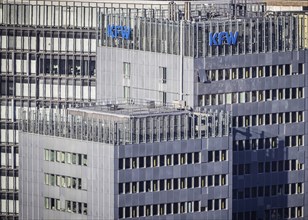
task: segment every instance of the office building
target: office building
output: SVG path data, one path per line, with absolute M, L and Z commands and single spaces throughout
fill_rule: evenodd
M 18 169 L 19 165 L 18 130 L 17 122 L 19 109 L 38 109 L 43 107 L 47 110 L 54 109 L 63 112 L 63 110 L 78 103 L 90 103 L 95 102 L 96 98 L 95 88 L 96 84 L 96 49 L 99 36 L 99 13 L 113 13 L 129 11 L 139 16 L 146 13 L 148 9 L 160 11 L 161 16 L 168 12 L 166 3 L 149 2 L 145 5 L 141 2 L 128 2 L 121 3 L 107 2 L 95 2 L 81 1 L 77 2 L 69 1 L 34 1 L 2 0 L 0 4 L 0 82 L 0 146 L 1 150 L 0 185 L 0 218 L 17 219 L 19 210 L 18 197 Z
M 108 14 L 101 25 L 107 29 L 111 27 L 112 32 L 105 32 L 97 52 L 97 69 L 99 73 L 97 77 L 97 91 L 97 97 L 121 97 L 127 99 L 150 99 L 164 103 L 174 102 L 184 103 L 194 108 L 202 106 L 211 109 L 224 109 L 233 113 L 233 178 L 232 207 L 233 219 L 257 219 L 308 218 L 307 208 L 307 180 L 306 176 L 308 161 L 306 149 L 307 132 L 306 113 L 308 57 L 307 45 L 308 39 L 306 12 L 289 13 L 268 13 L 261 8 L 251 6 L 237 12 L 219 9 L 213 14 L 196 13 L 188 10 L 183 14 L 171 14 L 170 20 L 162 19 L 127 18 L 123 21 L 114 19 Z M 131 27 L 131 34 L 129 39 L 119 32 L 120 28 Z
M 230 219 L 232 215 L 232 153 L 231 118 L 229 114 L 222 111 L 209 111 L 199 108 L 194 111 L 163 106 L 159 106 L 154 102 L 145 102 L 141 105 L 137 99 L 129 102 L 118 101 L 81 108 L 68 109 L 68 115 L 54 114 L 47 114 L 44 109 L 38 112 L 23 112 L 20 123 L 20 178 L 21 183 L 19 192 L 20 210 L 20 218 L 25 219 L 114 219 L 131 218 L 160 219 L 164 218 L 175 219 Z
M 97 100 L 123 98 L 129 102 L 136 99 L 146 99 L 165 104 L 175 101 L 181 105 L 185 104 L 194 108 L 204 106 L 210 109 L 231 111 L 233 115 L 233 147 L 234 151 L 233 170 L 233 202 L 232 210 L 234 219 L 249 219 L 306 217 L 307 211 L 304 195 L 306 159 L 302 157 L 305 153 L 305 82 L 307 70 L 307 16 L 304 12 L 268 13 L 264 4 L 240 4 L 174 3 L 132 4 L 53 2 L 44 1 L 32 1 L 25 3 L 1 3 L 0 11 L 1 37 L 1 134 L 0 138 L 1 150 L 1 217 L 18 218 L 18 134 L 17 125 L 19 108 L 39 109 L 43 107 L 47 111 L 65 113 L 65 109 L 78 103 L 93 103 Z M 129 38 L 122 37 L 121 27 L 130 28 Z M 219 32 L 226 32 L 219 41 Z

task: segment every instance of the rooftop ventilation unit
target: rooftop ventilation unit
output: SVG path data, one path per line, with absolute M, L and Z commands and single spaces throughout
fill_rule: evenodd
M 153 101 L 147 101 L 146 104 L 147 108 L 155 108 L 155 102 Z
M 116 104 L 107 104 L 107 106 L 108 110 L 109 110 L 113 111 L 118 110 L 118 105 Z

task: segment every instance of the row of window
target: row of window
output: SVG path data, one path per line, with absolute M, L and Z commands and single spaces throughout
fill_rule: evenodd
M 236 164 L 234 165 L 233 166 L 233 175 L 249 175 L 251 172 L 250 168 L 250 164 Z
M 47 161 L 63 163 L 68 164 L 79 165 L 83 166 L 87 166 L 87 155 L 83 154 L 73 153 L 61 151 L 46 149 L 44 151 L 44 160 Z
M 259 162 L 258 165 L 258 173 L 269 172 L 275 172 L 288 171 L 303 170 L 304 168 L 304 164 L 298 162 L 300 161 L 297 160 L 286 160 L 282 161 L 277 161 Z
M 237 213 L 233 212 L 232 215 L 232 219 L 235 220 L 257 220 L 257 213 L 256 211 L 253 211 L 249 212 L 239 212 Z
M 287 123 L 291 123 L 302 122 L 303 120 L 303 114 L 302 110 L 297 112 L 293 112 L 275 113 L 269 114 L 251 115 L 243 116 L 233 117 L 233 126 L 238 127 L 247 127 L 256 126 L 269 125 Z
M 218 186 L 222 186 L 227 184 L 227 174 L 222 174 L 220 175 L 214 175 L 198 177 L 177 178 L 171 179 L 152 180 L 146 181 L 135 182 L 119 183 L 119 194 L 139 193 L 146 192 L 152 192 L 168 190 L 174 190 L 192 188 L 205 187 Z
M 226 161 L 227 159 L 227 151 L 225 150 L 221 150 L 217 151 L 208 151 L 208 162 L 213 162 Z
M 299 163 L 298 160 L 281 160 L 281 161 L 261 162 L 258 163 L 258 171 L 259 173 L 268 172 L 277 172 L 288 171 L 303 170 L 304 168 L 304 164 Z M 234 165 L 233 166 L 233 175 L 246 175 L 251 174 L 251 169 L 250 164 L 236 164 Z
M 304 144 L 304 136 L 302 135 L 295 135 L 293 136 L 285 136 L 285 146 L 288 147 L 292 147 L 303 146 Z
M 256 67 L 234 68 L 228 69 L 208 70 L 206 71 L 207 79 L 210 81 L 231 80 L 242 79 L 255 78 L 268 77 L 283 76 L 288 75 L 303 74 L 304 66 L 304 64 L 300 63 L 298 65 L 298 72 L 295 72 L 297 73 L 291 71 L 292 67 L 292 65 L 288 64 L 283 65 L 263 66 Z
M 246 188 L 242 190 L 233 190 L 233 199 L 239 199 L 239 200 L 243 199 L 261 197 L 267 197 L 279 195 L 284 195 L 303 194 L 304 192 L 304 183 L 290 183 L 292 184 L 287 184 L 271 185 L 255 187 L 250 188 Z
M 192 201 L 176 203 L 158 204 L 142 206 L 124 207 L 120 207 L 119 210 L 119 218 L 131 218 L 147 216 L 167 215 L 185 213 L 200 212 L 216 210 L 222 210 L 227 209 L 227 199 L 225 198 L 221 198 L 223 199 L 218 199 L 208 200 L 208 204 L 207 208 L 205 207 L 201 207 L 201 205 L 200 201 Z
M 47 209 L 61 211 L 72 213 L 79 214 L 87 215 L 87 203 L 72 201 L 65 200 L 65 209 L 61 204 L 61 203 L 60 199 L 45 197 L 45 209 Z
M 213 105 L 234 104 L 243 103 L 256 102 L 271 101 L 276 100 L 299 99 L 304 97 L 303 88 L 299 87 L 300 88 L 293 88 L 275 89 L 269 90 L 249 91 L 241 92 L 225 93 L 211 94 L 199 95 L 199 105 L 202 106 Z
M 272 149 L 278 148 L 277 147 L 277 137 L 273 137 L 271 138 L 263 138 L 257 139 L 245 140 L 233 141 L 233 151 L 237 151 L 252 150 Z
M 82 179 L 80 178 L 73 177 L 60 175 L 45 173 L 44 176 L 44 181 L 45 185 L 56 186 L 66 188 L 78 189 L 81 190 L 82 188 Z
M 303 212 L 304 208 L 300 206 L 299 207 L 281 208 L 271 209 L 269 210 L 265 210 L 265 220 L 278 219 L 300 218 L 304 217 Z
M 301 218 L 303 217 L 303 212 L 304 208 L 299 206 L 300 207 L 295 207 L 281 208 L 265 210 L 265 215 L 263 219 L 266 220 L 278 219 Z M 257 215 L 256 211 L 251 211 L 253 212 L 243 212 L 233 213 L 232 215 L 232 219 L 237 220 L 257 220 Z
M 254 150 L 270 149 L 274 149 L 278 147 L 278 142 L 277 137 L 274 137 L 270 138 L 264 138 L 256 139 L 244 140 L 234 141 L 233 144 L 233 151 L 237 151 Z M 294 147 L 303 146 L 304 144 L 304 139 L 303 135 L 295 135 L 293 136 L 286 136 L 285 139 L 285 147 Z
M 200 152 L 195 152 L 193 153 L 172 154 L 166 155 L 148 156 L 144 157 L 122 158 L 119 159 L 119 168 L 120 170 L 125 169 L 146 168 L 162 166 L 168 166 L 179 165 L 201 163 L 200 156 Z

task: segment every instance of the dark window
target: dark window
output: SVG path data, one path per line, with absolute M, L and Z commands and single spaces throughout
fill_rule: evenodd
M 174 203 L 173 206 L 173 214 L 178 214 L 178 203 Z
M 259 186 L 261 187 L 258 187 L 258 197 L 263 197 L 263 186 Z
M 172 203 L 168 203 L 167 206 L 166 214 L 171 214 L 172 213 L 171 204 Z
M 213 207 L 212 200 L 208 200 L 208 211 L 213 210 Z
M 174 165 L 178 165 L 179 163 L 178 156 L 180 155 L 176 154 L 175 153 L 173 160 L 174 158 Z
M 213 160 L 213 151 L 209 151 L 208 154 L 208 162 L 212 162 Z
M 125 193 L 130 193 L 130 183 L 125 183 Z
M 129 169 L 130 167 L 130 158 L 125 158 L 125 169 Z
M 159 182 L 160 186 L 159 189 L 160 187 L 160 191 L 166 190 L 165 189 L 165 187 L 164 180 L 160 180 L 160 184 Z
M 178 183 L 178 179 L 174 178 L 176 179 L 173 179 L 173 189 L 175 190 L 179 188 Z
M 123 159 L 121 157 L 119 160 L 119 170 L 122 170 L 123 168 Z
M 160 155 L 160 166 L 165 166 L 165 164 L 164 155 Z
M 144 216 L 144 206 L 139 206 L 139 217 L 140 217 Z
M 199 177 L 194 177 L 194 187 L 199 187 Z
M 144 157 L 140 157 L 139 160 L 139 168 L 143 168 L 144 166 Z
M 187 164 L 192 164 L 192 153 L 188 153 L 187 156 Z
M 264 171 L 264 166 L 263 162 L 259 162 L 258 165 L 258 173 L 263 173 Z
M 250 188 L 245 188 L 245 198 L 250 198 Z
M 213 176 L 208 176 L 208 186 L 213 186 Z
M 151 167 L 151 158 L 152 157 L 148 156 L 146 158 L 146 165 L 147 169 L 149 167 Z
M 153 205 L 153 215 L 158 215 L 158 205 Z
M 199 163 L 200 162 L 199 153 L 200 152 L 195 152 L 194 155 L 194 163 Z
M 119 183 L 119 194 L 122 194 L 123 192 L 123 183 Z
M 139 192 L 144 192 L 144 182 L 142 181 L 140 182 L 139 183 Z

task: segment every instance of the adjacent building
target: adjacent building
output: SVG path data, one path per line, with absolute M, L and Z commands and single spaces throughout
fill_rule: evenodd
M 39 112 L 22 112 L 20 124 L 20 183 L 19 195 L 21 219 L 120 219 L 125 218 L 144 219 L 230 219 L 232 215 L 232 152 L 231 119 L 230 114 L 222 111 L 209 111 L 199 108 L 194 111 L 164 106 L 157 106 L 154 101 L 141 104 L 137 99 L 134 103 L 117 101 L 104 104 L 80 108 L 68 109 L 68 115 L 54 114 L 48 114 L 43 110 Z
M 35 215 L 31 210 L 40 207 L 36 217 L 90 218 L 103 215 L 113 218 L 138 217 L 144 210 L 144 215 L 164 215 L 177 216 L 176 210 L 188 219 L 195 215 L 182 212 L 192 210 L 197 213 L 195 217 L 226 217 L 232 212 L 233 219 L 261 219 L 308 218 L 305 183 L 307 162 L 305 146 L 307 138 L 305 117 L 306 113 L 306 90 L 308 54 L 307 12 L 268 12 L 264 3 L 238 3 L 212 4 L 213 2 L 170 3 L 166 2 L 102 3 L 39 1 L 19 2 L 5 1 L 0 3 L 1 86 L 0 95 L 1 201 L 1 218 L 18 218 L 19 206 L 23 208 L 22 215 L 31 218 Z M 90 140 L 96 145 L 98 152 L 84 151 L 95 146 L 73 136 L 74 132 L 80 134 L 87 132 L 90 124 L 110 111 L 120 112 L 114 109 L 105 110 L 107 101 L 101 106 L 101 100 L 125 100 L 129 107 L 138 100 L 152 100 L 155 106 L 165 106 L 171 103 L 181 108 L 193 108 L 192 112 L 182 111 L 183 117 L 199 111 L 232 112 L 232 122 L 232 152 L 226 156 L 232 164 L 225 188 L 232 187 L 232 193 L 217 198 L 216 189 L 222 193 L 217 185 L 213 187 L 214 195 L 208 192 L 212 187 L 201 187 L 203 174 L 199 176 L 200 184 L 197 189 L 183 188 L 184 194 L 191 190 L 206 195 L 191 199 L 166 201 L 162 199 L 160 203 L 151 203 L 154 193 L 159 199 L 169 192 L 154 192 L 154 182 L 164 177 L 158 175 L 152 181 L 147 177 L 138 179 L 138 184 L 130 179 L 116 179 L 116 173 L 126 176 L 145 170 L 151 172 L 149 168 L 133 168 L 133 162 L 150 157 L 151 167 L 155 156 L 160 163 L 160 154 L 136 154 L 136 159 L 121 152 L 118 141 L 108 145 L 98 140 Z M 108 198 L 99 198 L 99 188 L 96 178 L 104 182 L 105 178 L 94 173 L 94 158 L 106 153 L 100 148 L 112 149 L 119 157 L 114 159 L 113 167 L 95 167 L 96 171 L 112 168 L 117 187 L 108 181 L 106 191 L 114 190 L 118 202 L 110 200 L 105 210 L 95 209 L 95 198 L 100 204 Z M 19 189 L 24 183 L 18 184 L 20 159 L 41 175 L 35 176 L 24 167 L 22 178 L 28 185 L 18 194 Z M 102 109 L 96 118 L 92 115 L 91 108 L 80 110 L 83 117 L 76 116 L 77 109 L 67 113 L 67 108 L 76 107 L 88 103 Z M 36 140 L 37 159 L 49 159 L 36 164 L 28 160 L 30 143 Z M 27 129 L 21 126 L 25 150 L 19 149 L 18 120 L 29 120 Z M 143 181 L 150 186 L 152 191 L 138 192 L 132 196 L 133 188 Z M 185 136 L 176 141 L 209 140 L 215 144 L 216 138 Z M 46 133 L 32 132 L 31 127 L 41 120 Z M 59 122 L 67 122 L 61 131 L 44 125 Z M 155 139 L 151 142 L 174 145 L 175 139 Z M 124 115 L 131 118 L 132 114 L 116 113 L 110 120 L 115 122 Z M 29 112 L 38 110 L 36 116 L 29 114 L 20 118 L 19 109 Z M 214 208 L 222 206 L 220 198 L 225 198 L 226 209 L 218 211 Z M 212 167 L 209 161 L 200 159 L 200 165 Z M 33 204 L 30 195 L 36 195 L 40 200 Z M 119 170 L 121 158 L 124 166 L 130 164 L 127 169 Z M 168 151 L 172 159 L 181 152 Z M 29 203 L 19 205 L 19 196 Z M 185 160 L 193 153 L 184 150 Z M 172 183 L 183 180 L 172 176 Z M 46 181 L 61 181 L 49 186 Z M 145 194 L 148 202 L 141 208 Z M 186 185 L 192 176 L 184 176 Z M 171 164 L 173 170 L 183 165 Z M 70 163 L 66 164 L 66 157 L 72 157 Z M 58 173 L 52 172 L 50 165 L 57 169 Z M 126 150 L 131 148 L 131 144 L 124 144 Z M 214 178 L 225 173 L 217 171 Z M 169 111 L 170 117 L 178 111 Z M 211 203 L 214 211 L 208 212 Z M 167 153 L 162 159 L 167 163 Z M 44 109 L 41 117 L 38 109 Z M 85 124 L 73 127 L 81 121 Z M 91 123 L 82 121 L 91 118 Z M 213 150 L 218 146 L 208 145 Z M 148 118 L 154 118 L 151 111 Z M 159 166 L 157 170 L 165 170 Z M 191 207 L 199 207 L 196 211 Z M 70 189 L 65 188 L 70 183 Z
M 106 31 L 97 50 L 97 85 L 97 97 L 121 97 L 128 100 L 137 98 L 142 99 L 151 99 L 165 104 L 171 102 L 196 108 L 201 106 L 211 109 L 222 109 L 232 112 L 233 140 L 233 166 L 232 219 L 258 219 L 307 218 L 307 168 L 308 162 L 306 149 L 307 131 L 306 114 L 308 55 L 307 47 L 308 33 L 305 27 L 307 23 L 307 13 L 276 13 L 263 11 L 263 7 L 250 6 L 234 13 L 222 8 L 211 14 L 187 14 L 171 16 L 169 20 L 128 17 L 118 20 L 107 14 L 102 21 L 103 27 L 112 27 L 112 33 Z M 125 39 L 118 30 L 122 27 L 131 27 L 131 35 L 129 39 Z

